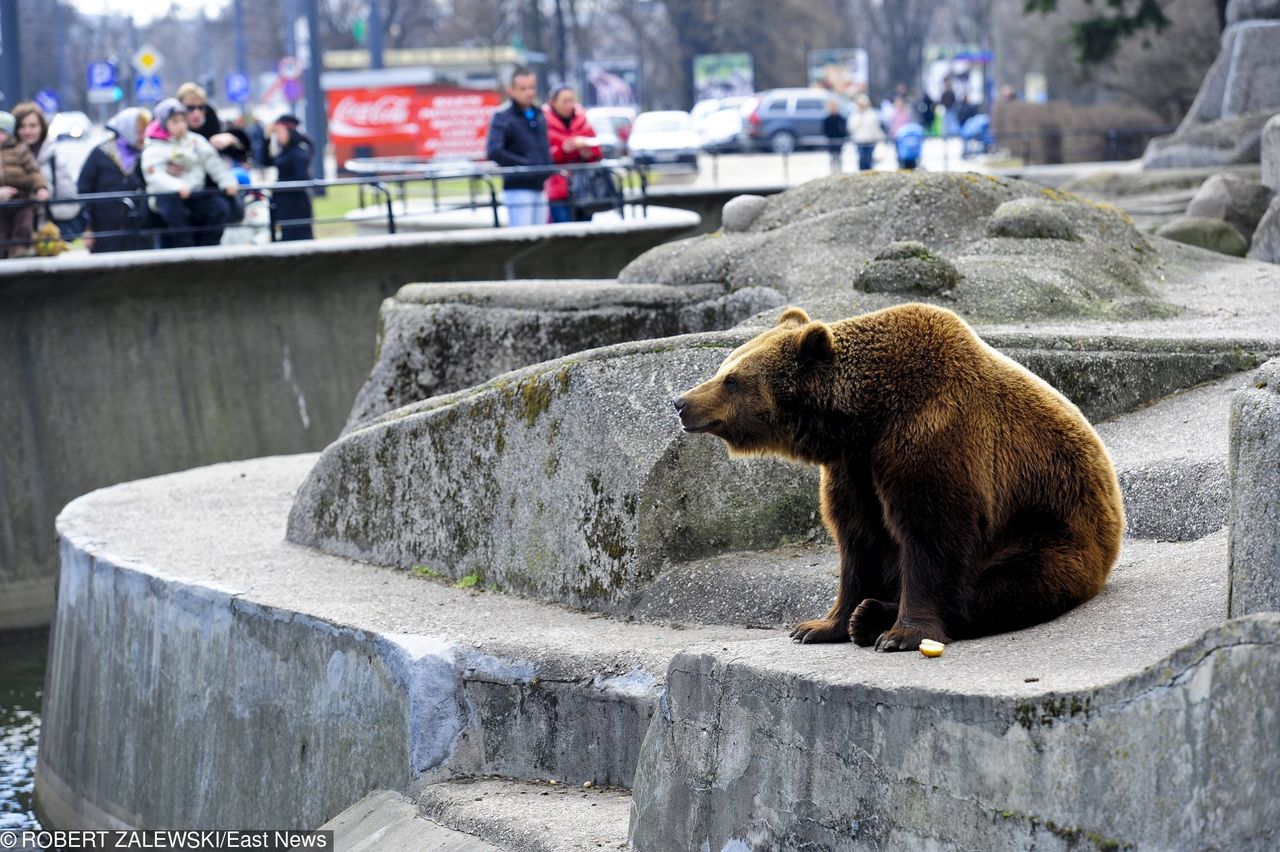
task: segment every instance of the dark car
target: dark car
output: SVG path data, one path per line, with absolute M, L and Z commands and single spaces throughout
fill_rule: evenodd
M 828 145 L 821 126 L 828 113 L 828 102 L 835 101 L 839 106 L 840 114 L 847 118 L 851 107 L 848 102 L 831 92 L 821 89 L 775 89 L 756 94 L 754 106 L 744 106 L 747 113 L 743 134 L 744 147 L 748 150 L 768 150 L 777 153 L 785 153 L 805 149 L 823 149 Z

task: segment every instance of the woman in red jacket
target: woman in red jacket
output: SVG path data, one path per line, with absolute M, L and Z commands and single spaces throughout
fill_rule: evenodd
M 578 103 L 575 91 L 567 86 L 554 91 L 548 104 L 544 105 L 548 136 L 553 162 L 557 164 L 574 164 L 594 162 L 603 159 L 600 147 L 594 144 L 595 132 L 587 121 L 585 112 Z M 592 215 L 574 210 L 570 200 L 568 179 L 563 172 L 549 177 L 544 186 L 553 222 L 588 221 Z

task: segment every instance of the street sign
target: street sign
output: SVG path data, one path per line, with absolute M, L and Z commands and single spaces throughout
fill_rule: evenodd
M 88 65 L 87 71 L 88 87 L 91 93 L 94 90 L 109 90 L 116 85 L 116 68 L 114 64 L 109 62 L 93 62 Z
M 45 115 L 53 115 L 59 111 L 61 107 L 60 97 L 57 91 L 49 88 L 45 88 L 36 93 L 34 100 Z
M 157 74 L 147 76 L 139 76 L 135 81 L 135 99 L 139 101 L 152 102 L 160 100 L 163 94 L 161 79 Z
M 140 74 L 146 76 L 154 76 L 164 63 L 163 55 L 151 46 L 147 45 L 139 49 L 131 58 L 132 67 Z
M 123 92 L 119 86 L 113 86 L 109 88 L 98 88 L 90 89 L 87 94 L 87 100 L 93 104 L 112 104 L 120 101 L 123 97 Z
M 302 67 L 297 57 L 288 56 L 281 59 L 278 64 L 278 74 L 284 80 L 296 80 L 300 79 L 302 72 Z
M 236 103 L 243 103 L 249 100 L 250 88 L 250 81 L 248 76 L 242 73 L 234 72 L 227 75 L 226 80 L 226 95 L 229 100 Z

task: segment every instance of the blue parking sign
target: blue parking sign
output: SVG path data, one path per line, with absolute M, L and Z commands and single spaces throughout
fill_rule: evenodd
M 135 82 L 135 100 L 147 102 L 160 100 L 163 93 L 161 78 L 157 75 L 139 76 Z
M 116 69 L 114 64 L 109 62 L 94 62 L 89 64 L 87 70 L 88 86 L 89 90 L 100 89 L 112 89 L 116 84 Z
M 242 103 L 249 99 L 249 93 L 250 83 L 249 78 L 246 74 L 240 73 L 229 73 L 226 78 L 226 91 L 228 99 L 233 102 Z
M 42 112 L 48 115 L 52 115 L 58 112 L 61 108 L 61 103 L 59 94 L 56 90 L 49 88 L 45 88 L 36 93 L 34 99 Z

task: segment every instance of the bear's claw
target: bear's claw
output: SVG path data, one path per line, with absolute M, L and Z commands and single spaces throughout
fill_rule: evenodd
M 791 631 L 790 636 L 793 640 L 805 644 L 849 641 L 847 626 L 833 620 L 825 619 L 818 619 L 800 623 Z
M 907 651 L 919 649 L 920 641 L 927 638 L 946 644 L 951 640 L 941 630 L 933 629 L 924 629 L 917 627 L 898 624 L 881 634 L 875 644 L 875 651 Z

